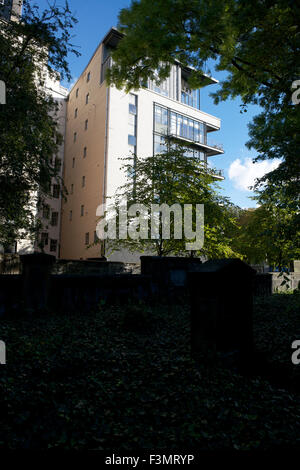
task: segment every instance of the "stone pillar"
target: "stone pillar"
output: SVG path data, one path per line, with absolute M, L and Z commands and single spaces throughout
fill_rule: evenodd
M 253 351 L 253 326 L 252 322 L 253 310 L 253 282 L 255 271 L 248 265 L 237 259 L 225 259 L 221 260 L 209 261 L 201 266 L 199 272 L 189 273 L 188 277 L 191 303 L 191 345 L 192 353 L 204 352 L 208 357 L 217 352 L 224 353 L 225 356 L 236 354 L 241 362 L 246 362 L 251 358 Z
M 50 278 L 51 268 L 56 259 L 55 256 L 42 253 L 31 253 L 33 254 L 20 255 L 22 266 L 22 296 L 25 308 L 26 309 L 32 311 L 43 311 L 47 308 L 50 283 Z

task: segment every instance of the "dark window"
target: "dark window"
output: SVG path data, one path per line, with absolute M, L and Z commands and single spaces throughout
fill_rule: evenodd
M 94 242 L 95 244 L 98 240 L 97 232 L 95 230 L 94 232 Z
M 62 163 L 61 159 L 57 158 L 55 158 L 55 171 L 58 172 L 60 171 Z
M 81 209 L 80 214 L 82 216 L 84 216 L 84 205 L 81 205 Z
M 88 72 L 87 77 L 87 82 L 91 81 L 90 80 L 91 74 L 92 73 Z
M 70 194 L 73 194 L 74 190 L 74 184 L 71 184 L 71 187 Z
M 77 138 L 77 134 L 78 133 L 74 132 L 73 141 L 76 142 Z
M 50 209 L 49 205 L 43 205 L 43 218 L 48 219 L 49 219 L 50 213 Z
M 89 129 L 88 128 L 88 120 L 86 120 L 85 123 L 85 130 Z
M 110 66 L 111 60 L 110 55 L 110 51 L 108 47 L 104 45 L 103 44 L 102 55 L 101 74 L 100 83 L 103 83 L 104 79 L 105 81 L 106 73 L 107 70 Z
M 85 236 L 85 244 L 88 245 L 89 243 L 89 233 L 86 233 Z
M 75 158 L 73 158 L 72 161 L 72 168 L 76 167 L 75 166 Z
M 58 216 L 59 216 L 58 212 L 52 212 L 51 219 L 51 225 L 53 226 L 57 226 L 58 224 Z
M 86 104 L 90 103 L 89 102 L 89 92 L 86 96 Z
M 76 99 L 78 97 L 79 93 L 79 88 L 77 88 L 76 91 Z
M 41 243 L 42 247 L 47 246 L 48 244 L 48 233 L 44 232 L 45 233 L 41 233 Z
M 75 109 L 74 117 L 77 118 L 78 112 L 78 108 Z
M 60 186 L 58 185 L 53 185 L 53 197 L 55 198 L 59 198 L 60 194 Z
M 83 153 L 83 157 L 84 159 L 87 155 L 87 147 L 84 147 Z
M 57 250 L 57 240 L 55 239 L 51 239 L 50 242 L 50 252 L 56 252 Z
M 82 187 L 85 187 L 85 176 L 83 176 L 82 179 Z

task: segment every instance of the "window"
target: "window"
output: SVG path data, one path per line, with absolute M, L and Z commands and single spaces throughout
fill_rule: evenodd
M 55 198 L 59 198 L 60 194 L 60 186 L 58 185 L 53 185 L 53 197 Z
M 73 194 L 74 190 L 74 184 L 71 184 L 70 194 Z
M 50 242 L 50 252 L 56 252 L 57 250 L 57 240 L 55 239 L 51 239 Z
M 85 176 L 82 176 L 82 187 L 85 187 Z
M 89 243 L 89 233 L 86 233 L 85 236 L 85 245 L 88 245 Z
M 129 109 L 128 124 L 129 128 L 128 135 L 128 141 L 129 151 L 134 154 L 136 154 L 137 136 L 137 96 L 134 94 L 129 94 Z
M 72 168 L 76 167 L 75 166 L 75 158 L 73 158 L 72 161 Z
M 74 118 L 77 118 L 78 114 L 78 108 L 75 109 Z
M 85 130 L 89 129 L 88 128 L 88 120 L 86 120 L 85 123 Z
M 200 90 L 198 89 L 191 89 L 189 85 L 188 84 L 188 75 L 183 71 L 182 70 L 181 91 L 181 102 L 195 108 L 200 109 Z
M 102 57 L 101 72 L 100 83 L 103 83 L 104 79 L 105 81 L 106 73 L 107 70 L 110 66 L 111 60 L 110 55 L 110 51 L 108 47 L 104 45 L 103 46 L 102 53 Z
M 88 72 L 87 77 L 87 82 L 91 81 L 90 80 L 91 74 L 92 73 Z
M 129 94 L 129 113 L 137 115 L 137 96 L 133 94 Z
M 86 104 L 90 103 L 89 102 L 89 92 L 86 96 Z
M 159 154 L 167 151 L 168 149 L 167 143 L 166 142 L 165 137 L 158 135 L 155 134 L 154 137 L 154 154 Z
M 77 138 L 77 134 L 78 133 L 74 132 L 73 141 L 76 142 Z
M 170 134 L 176 136 L 182 137 L 188 140 L 201 143 L 206 144 L 206 124 L 202 122 L 191 119 L 186 116 L 177 113 L 168 109 L 155 104 L 154 111 L 154 131 L 160 134 Z
M 52 212 L 51 219 L 51 225 L 53 226 L 57 226 L 58 224 L 58 214 L 59 216 L 58 212 Z
M 155 92 L 163 95 L 168 97 L 169 95 L 169 79 L 164 80 L 158 84 L 157 81 L 159 82 L 158 76 L 159 75 L 155 74 L 156 75 L 154 79 L 149 82 L 149 89 L 155 91 Z
M 95 244 L 98 240 L 97 232 L 95 230 L 94 232 L 94 242 Z
M 87 147 L 84 147 L 83 154 L 83 158 L 86 158 L 87 154 Z
M 155 131 L 163 134 L 167 134 L 168 132 L 168 109 L 157 105 L 155 105 L 154 112 L 155 127 Z
M 136 137 L 132 135 L 128 135 L 128 145 L 132 146 L 136 146 Z
M 69 221 L 72 221 L 72 214 L 73 216 L 72 210 L 70 210 L 69 215 Z
M 62 162 L 60 158 L 55 158 L 55 162 L 54 167 L 55 165 L 55 171 L 58 172 L 59 172 L 61 168 Z
M 42 247 L 47 246 L 48 244 L 48 233 L 44 232 L 45 233 L 41 233 L 41 243 Z
M 83 216 L 84 216 L 84 205 L 81 205 L 80 215 Z
M 77 88 L 76 91 L 76 98 L 78 98 L 79 92 L 79 88 Z
M 42 214 L 43 212 L 43 218 L 48 219 L 49 219 L 50 213 L 50 206 L 48 205 L 43 205 L 43 209 Z

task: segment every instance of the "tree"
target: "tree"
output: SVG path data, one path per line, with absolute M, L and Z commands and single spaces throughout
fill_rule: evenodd
M 38 220 L 34 217 L 33 208 L 38 202 L 42 202 L 45 196 L 50 194 L 51 177 L 57 177 L 57 170 L 51 162 L 63 138 L 58 131 L 55 117 L 57 105 L 51 96 L 45 91 L 45 84 L 48 77 L 55 78 L 61 77 L 71 79 L 66 57 L 69 52 L 77 53 L 71 43 L 70 31 L 75 21 L 71 13 L 67 1 L 64 7 L 57 7 L 54 3 L 41 13 L 37 5 L 25 0 L 23 4 L 23 14 L 19 21 L 0 21 L 0 79 L 6 83 L 6 104 L 0 107 L 0 243 L 5 245 L 11 243 L 26 233 L 33 233 L 39 225 Z
M 279 204 L 265 199 L 263 204 L 255 209 L 249 209 L 242 211 L 238 220 L 240 229 L 233 242 L 233 248 L 239 251 L 247 262 L 252 263 L 259 263 L 268 262 L 268 264 L 281 270 L 288 268 L 292 260 L 300 257 L 300 224 L 295 224 L 295 214 Z
M 216 190 L 216 184 L 212 176 L 213 171 L 207 169 L 203 161 L 196 157 L 187 155 L 186 148 L 178 144 L 171 143 L 168 151 L 145 158 L 134 156 L 122 159 L 121 171 L 126 175 L 126 183 L 120 187 L 108 211 L 108 221 L 112 214 L 119 213 L 118 223 L 120 219 L 120 209 L 122 201 L 126 201 L 126 210 L 134 204 L 142 204 L 146 211 L 138 216 L 138 224 L 136 218 L 136 213 L 129 215 L 126 225 L 126 233 L 131 232 L 141 233 L 141 215 L 146 225 L 146 238 L 133 238 L 131 234 L 120 240 L 120 230 L 117 231 L 117 240 L 109 240 L 109 246 L 113 251 L 125 248 L 133 252 L 156 252 L 158 256 L 173 254 L 186 256 L 196 254 L 200 256 L 220 258 L 221 257 L 240 256 L 230 248 L 231 240 L 229 236 L 234 226 L 234 219 L 230 211 L 232 206 L 227 198 L 221 197 Z M 204 204 L 204 248 L 187 250 L 186 244 L 192 241 L 181 228 L 185 228 L 184 218 L 185 204 L 192 205 L 192 209 L 187 207 L 193 219 L 192 229 L 196 231 L 196 204 Z M 151 232 L 151 226 L 153 229 L 152 204 L 160 205 L 165 204 L 171 208 L 176 203 L 180 209 L 178 220 L 174 216 L 170 216 L 170 236 L 167 240 L 164 235 L 162 221 L 167 221 L 167 216 L 157 215 L 158 232 L 155 238 Z M 180 234 L 178 239 L 176 233 Z
M 299 210 L 300 204 L 300 165 L 299 150 L 300 106 L 294 105 L 291 100 L 295 82 L 300 76 L 300 6 L 298 2 L 283 0 L 222 0 L 134 0 L 129 8 L 122 9 L 119 15 L 119 29 L 126 34 L 112 54 L 114 62 L 107 79 L 118 87 L 137 88 L 149 78 L 154 80 L 157 73 L 161 80 L 166 78 L 170 69 L 170 65 L 177 61 L 184 65 L 191 66 L 196 70 L 190 75 L 190 85 L 196 88 L 206 84 L 203 75 L 208 59 L 216 60 L 216 70 L 228 72 L 227 77 L 221 84 L 220 90 L 213 94 L 216 103 L 227 98 L 240 96 L 242 100 L 242 107 L 245 112 L 248 104 L 259 104 L 262 108 L 262 112 L 254 118 L 249 127 L 250 140 L 247 145 L 259 152 L 256 160 L 282 157 L 282 162 L 278 168 L 269 173 L 258 183 L 258 187 L 266 182 L 268 187 L 282 187 L 287 199 L 293 199 Z

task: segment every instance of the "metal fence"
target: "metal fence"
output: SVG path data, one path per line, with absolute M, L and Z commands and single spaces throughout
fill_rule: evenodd
M 6 253 L 4 254 L 0 254 L 0 274 L 21 274 L 21 264 L 19 255 L 15 254 L 10 254 Z

